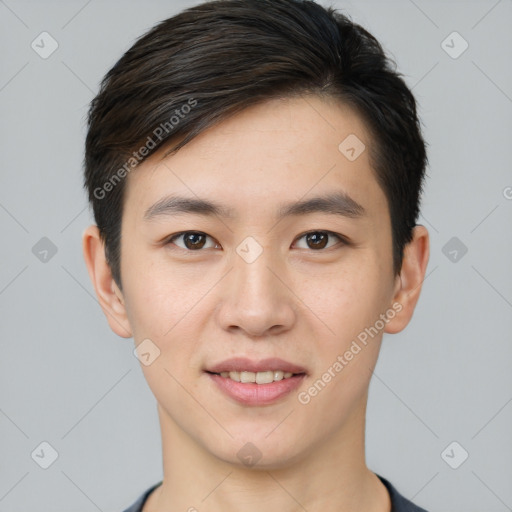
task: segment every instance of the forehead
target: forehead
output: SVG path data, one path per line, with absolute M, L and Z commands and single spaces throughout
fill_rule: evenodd
M 148 207 L 169 193 L 198 198 L 209 198 L 229 208 L 236 215 L 269 215 L 274 206 L 303 198 L 337 192 L 345 193 L 363 206 L 370 215 L 381 215 L 387 208 L 386 199 L 376 180 L 370 163 L 369 152 L 372 142 L 363 122 L 354 111 L 334 100 L 322 99 L 316 96 L 273 100 L 251 107 L 206 130 L 173 155 L 165 155 L 165 149 L 161 149 L 129 175 L 125 197 L 125 208 L 142 219 Z

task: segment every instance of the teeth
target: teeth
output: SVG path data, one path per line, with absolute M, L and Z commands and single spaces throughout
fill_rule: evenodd
M 220 375 L 225 378 L 229 378 L 237 382 L 248 383 L 267 384 L 275 381 L 279 381 L 283 379 L 290 378 L 293 374 L 292 372 L 274 371 L 268 370 L 270 371 L 256 372 L 243 371 L 241 372 L 221 372 Z
M 256 373 L 255 378 L 256 383 L 260 384 L 264 384 L 273 382 L 274 378 L 274 372 L 270 371 L 265 371 L 267 372 L 260 372 Z
M 240 382 L 245 383 L 252 383 L 256 382 L 256 373 L 252 372 L 244 371 L 239 373 Z

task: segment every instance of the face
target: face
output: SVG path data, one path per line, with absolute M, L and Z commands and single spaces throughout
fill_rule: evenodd
M 370 139 L 361 120 L 351 110 L 329 99 L 309 98 L 275 100 L 250 108 L 200 135 L 176 154 L 162 158 L 162 153 L 154 155 L 128 177 L 122 226 L 121 265 L 124 307 L 136 343 L 149 348 L 148 364 L 141 367 L 167 424 L 179 429 L 198 446 L 219 459 L 240 465 L 239 449 L 257 452 L 263 467 L 280 467 L 331 444 L 343 442 L 350 430 L 361 426 L 371 372 L 377 360 L 382 333 L 400 309 L 394 302 L 397 280 L 393 273 L 391 226 L 386 198 L 376 180 L 369 158 Z

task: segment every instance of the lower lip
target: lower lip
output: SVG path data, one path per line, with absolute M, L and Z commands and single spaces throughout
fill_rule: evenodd
M 266 384 L 246 383 L 237 382 L 229 378 L 223 377 L 218 374 L 206 373 L 224 393 L 236 401 L 245 405 L 266 405 L 271 404 L 284 397 L 300 386 L 306 374 L 298 374 L 286 379 Z

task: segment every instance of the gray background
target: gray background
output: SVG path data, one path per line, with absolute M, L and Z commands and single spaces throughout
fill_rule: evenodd
M 116 337 L 110 330 L 94 295 L 81 254 L 80 237 L 91 220 L 82 186 L 81 170 L 86 109 L 105 73 L 138 36 L 159 21 L 196 2 L 176 1 L 0 1 L 0 42 L 3 54 L 0 76 L 1 161 L 0 182 L 0 336 L 0 511 L 120 511 L 161 477 L 160 437 L 155 402 L 133 353 L 133 341 Z M 512 343 L 512 234 L 511 126 L 512 122 L 512 4 L 511 0 L 449 1 L 382 1 L 334 2 L 377 36 L 396 61 L 418 99 L 429 147 L 430 164 L 421 220 L 431 231 L 431 257 L 418 309 L 406 332 L 386 337 L 370 391 L 367 433 L 368 466 L 394 483 L 403 494 L 432 511 L 497 512 L 512 510 Z M 30 45 L 46 30 L 60 46 L 45 60 Z M 48 470 L 38 466 L 51 453 L 38 445 L 46 440 L 59 454 Z M 51 240 L 58 252 L 41 253 L 48 241 L 36 245 L 44 236 Z M 456 30 L 470 46 L 458 57 L 464 41 L 451 33 Z M 456 470 L 449 466 L 461 463 L 464 449 L 470 455 Z M 443 452 L 454 440 L 459 444 Z

